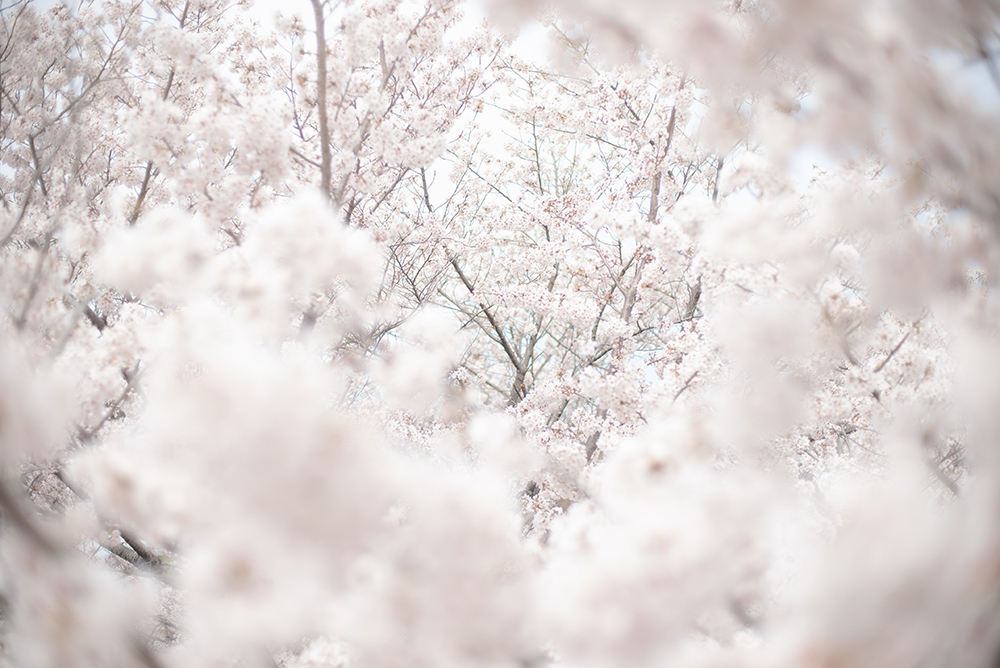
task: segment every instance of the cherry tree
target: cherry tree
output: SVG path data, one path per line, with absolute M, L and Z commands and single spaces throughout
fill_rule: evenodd
M 43 8 L 25 0 L 0 5 L 0 263 L 3 336 L 0 340 L 0 581 L 3 657 L 11 665 L 847 665 L 991 664 L 997 652 L 995 408 L 995 184 L 996 16 L 988 4 L 797 3 L 564 3 L 537 17 L 531 4 L 497 7 L 498 29 L 472 25 L 453 1 L 313 0 L 264 29 L 242 2 L 105 2 Z M 549 31 L 552 59 L 526 59 L 509 30 L 531 19 Z

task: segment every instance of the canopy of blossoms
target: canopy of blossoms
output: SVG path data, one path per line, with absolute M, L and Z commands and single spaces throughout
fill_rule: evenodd
M 304 0 L 266 21 L 246 0 L 0 0 L 0 665 L 34 667 L 490 668 L 993 667 L 1000 656 L 1000 304 L 992 284 L 1000 275 L 1000 5 L 990 0 L 569 0 L 481 4 L 444 0 Z

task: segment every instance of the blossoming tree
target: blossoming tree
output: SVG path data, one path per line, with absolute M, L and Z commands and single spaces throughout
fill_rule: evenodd
M 997 211 L 997 9 L 989 3 L 733 2 L 561 2 L 536 17 L 532 3 L 496 5 L 489 24 L 476 25 L 454 0 L 311 0 L 263 28 L 246 4 L 207 0 L 96 0 L 67 5 L 5 0 L 0 6 L 0 591 L 2 660 L 12 666 L 220 666 L 993 665 L 1000 650 L 997 419 Z M 511 31 L 527 21 L 546 29 L 550 59 L 527 58 Z

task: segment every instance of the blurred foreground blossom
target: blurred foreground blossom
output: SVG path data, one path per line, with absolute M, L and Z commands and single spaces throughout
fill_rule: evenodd
M 111 0 L 70 5 L 0 0 L 0 661 L 7 666 L 517 667 L 566 666 L 993 666 L 1000 655 L 1000 307 L 992 286 L 1000 268 L 999 8 L 989 2 L 664 1 L 499 3 L 481 26 L 460 1 L 309 0 L 264 28 L 246 2 Z M 548 60 L 527 58 L 516 29 L 547 38 Z

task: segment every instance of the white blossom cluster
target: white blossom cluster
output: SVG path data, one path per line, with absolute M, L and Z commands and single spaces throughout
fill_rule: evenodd
M 1000 306 L 992 287 L 1000 268 L 1000 7 L 987 0 L 574 1 L 497 3 L 484 23 L 459 0 L 309 0 L 262 26 L 247 2 L 215 0 L 0 1 L 0 666 L 49 667 L 653 667 L 993 666 L 1000 655 Z M 519 26 L 549 40 L 529 58 Z

